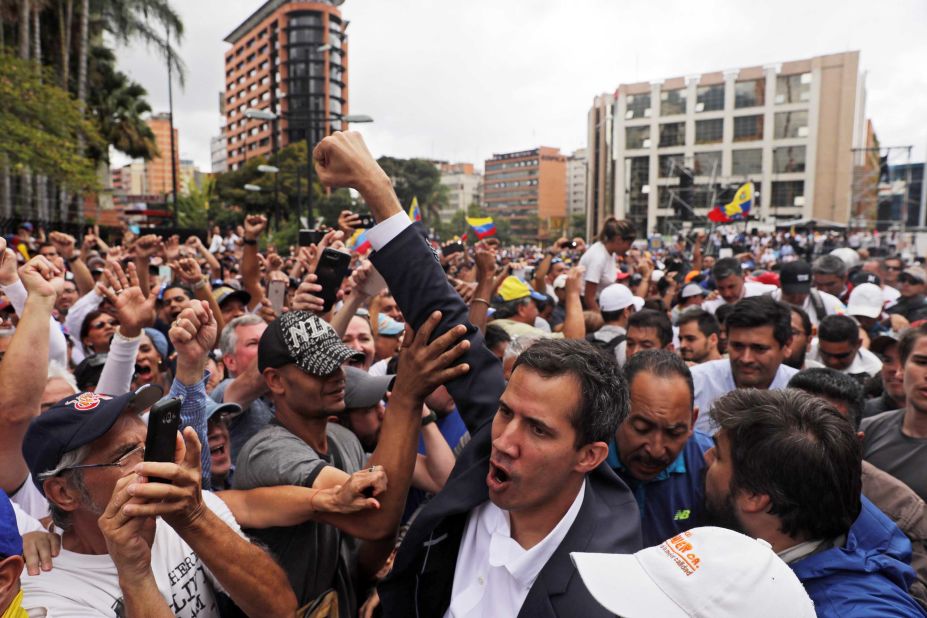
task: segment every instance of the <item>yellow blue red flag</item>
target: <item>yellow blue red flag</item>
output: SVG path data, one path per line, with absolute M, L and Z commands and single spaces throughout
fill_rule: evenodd
M 409 218 L 414 222 L 422 220 L 422 215 L 417 201 L 417 197 L 413 195 L 413 199 L 410 206 L 408 213 Z

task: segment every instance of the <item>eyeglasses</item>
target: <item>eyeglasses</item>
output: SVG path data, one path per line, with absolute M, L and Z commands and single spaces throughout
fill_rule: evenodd
M 40 481 L 57 476 L 67 471 L 91 469 L 97 468 L 124 467 L 130 458 L 139 453 L 144 458 L 145 447 L 143 443 L 133 449 L 127 452 L 111 463 L 83 464 L 79 464 L 62 468 L 37 475 Z
M 101 320 L 91 324 L 92 329 L 100 329 L 106 326 L 118 327 L 118 321 L 112 320 L 107 321 L 105 320 Z
M 902 267 L 898 266 L 890 266 L 886 265 L 884 268 L 886 270 L 899 272 L 903 270 Z
M 900 283 L 905 284 L 917 285 L 922 283 L 924 283 L 910 276 L 903 275 L 898 279 Z

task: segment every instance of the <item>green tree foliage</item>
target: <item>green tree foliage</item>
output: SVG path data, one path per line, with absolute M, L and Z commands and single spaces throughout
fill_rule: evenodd
M 159 154 L 154 134 L 142 116 L 152 110 L 144 97 L 148 94 L 141 85 L 132 81 L 123 73 L 115 69 L 115 57 L 112 51 L 104 47 L 95 47 L 90 50 L 88 112 L 97 124 L 99 131 L 110 146 L 133 158 L 152 159 Z M 94 160 L 109 162 L 108 148 L 92 148 L 87 152 Z
M 97 188 L 98 183 L 93 162 L 79 153 L 78 139 L 81 135 L 87 143 L 103 149 L 105 143 L 92 123 L 82 118 L 79 105 L 62 89 L 55 85 L 54 77 L 48 71 L 38 71 L 33 63 L 19 59 L 0 51 L 0 155 L 5 155 L 13 168 L 28 169 L 46 176 L 73 190 L 91 190 Z
M 191 185 L 187 195 L 179 196 L 177 210 L 179 227 L 206 230 L 212 214 L 210 207 L 214 203 L 215 187 L 215 178 L 206 175 L 201 186 Z
M 408 210 L 412 202 L 413 197 L 417 198 L 426 225 L 432 227 L 439 223 L 438 211 L 447 207 L 448 201 L 447 189 L 440 182 L 440 172 L 433 162 L 423 159 L 401 159 L 384 156 L 378 159 L 379 164 L 393 181 L 395 190 L 403 209 Z

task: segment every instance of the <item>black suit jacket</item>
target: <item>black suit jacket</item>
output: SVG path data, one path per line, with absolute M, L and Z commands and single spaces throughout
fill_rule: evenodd
M 428 247 L 418 223 L 407 229 L 371 258 L 387 282 L 407 322 L 416 330 L 435 309 L 444 313 L 436 336 L 457 324 L 467 324 L 471 346 L 463 361 L 470 364 L 470 373 L 446 385 L 473 437 L 460 455 L 445 488 L 426 505 L 410 527 L 400 547 L 391 574 L 378 586 L 385 617 L 441 617 L 449 606 L 459 546 L 470 510 L 488 500 L 487 477 L 491 444 L 491 421 L 505 387 L 500 361 L 485 347 L 481 333 L 467 321 L 468 309 L 447 280 L 435 253 Z M 586 494 L 575 523 L 541 571 L 522 606 L 519 617 L 556 616 L 611 616 L 587 591 L 569 557 L 569 552 L 633 553 L 642 547 L 638 505 L 627 487 L 604 462 L 587 477 Z

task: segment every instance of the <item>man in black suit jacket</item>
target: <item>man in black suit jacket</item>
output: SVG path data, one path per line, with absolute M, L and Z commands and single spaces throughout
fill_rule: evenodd
M 568 557 L 571 551 L 631 553 L 641 548 L 639 512 L 631 492 L 605 463 L 608 441 L 628 412 L 628 390 L 614 359 L 582 341 L 541 341 L 520 357 L 507 387 L 499 361 L 483 344 L 482 335 L 467 320 L 467 307 L 450 285 L 420 226 L 412 226 L 400 207 L 389 180 L 370 155 L 358 134 L 338 133 L 320 142 L 313 154 L 321 181 L 328 186 L 350 186 L 360 191 L 379 225 L 367 234 L 376 251 L 371 259 L 384 278 L 408 322 L 417 330 L 436 309 L 443 313 L 436 336 L 459 324 L 466 324 L 470 346 L 463 360 L 471 371 L 446 384 L 472 435 L 445 487 L 420 513 L 402 542 L 391 573 L 379 588 L 385 616 L 443 616 L 450 606 L 470 614 L 536 616 L 610 616 L 589 594 Z M 474 552 L 474 548 L 488 546 L 488 536 L 479 529 L 493 509 L 509 524 L 501 536 L 516 542 L 515 554 L 537 548 L 542 558 L 534 571 L 528 570 L 528 585 L 507 565 L 490 569 L 488 552 Z M 485 573 L 493 579 L 479 584 L 461 579 L 461 573 Z M 454 604 L 464 592 L 472 599 L 468 606 Z

